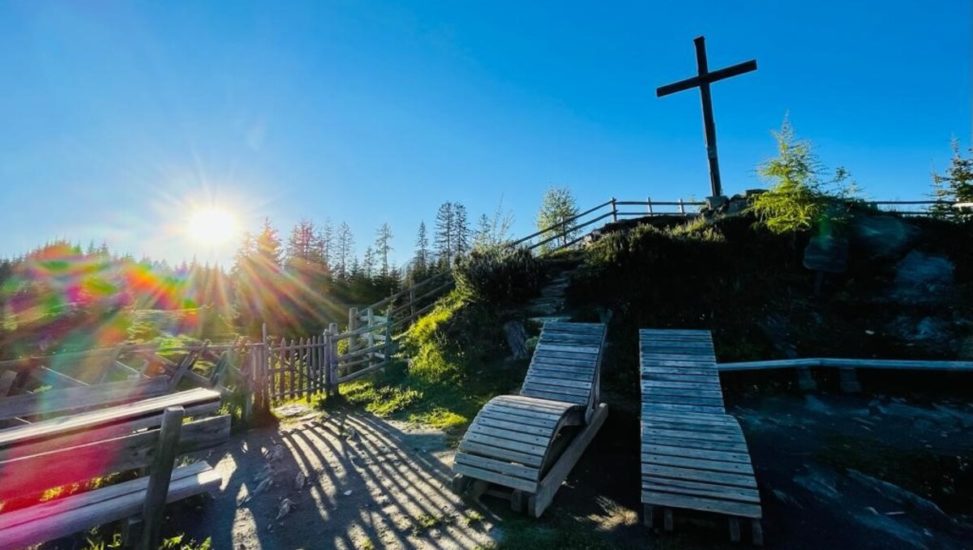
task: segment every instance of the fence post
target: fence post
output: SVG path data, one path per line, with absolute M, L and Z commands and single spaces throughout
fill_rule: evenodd
M 649 216 L 653 215 L 653 210 L 651 197 L 647 197 L 647 212 Z
M 360 314 L 358 308 L 349 308 L 349 313 L 348 332 L 355 332 L 360 326 Z M 348 353 L 354 352 L 357 348 L 357 335 L 349 336 Z
M 415 314 L 415 290 L 414 286 L 409 288 L 409 292 L 410 314 L 410 318 L 414 318 Z M 389 315 L 388 321 L 391 322 L 391 316 Z
M 262 346 L 259 367 L 259 382 L 262 398 L 262 402 L 261 406 L 264 412 L 269 413 L 273 396 L 273 377 L 270 370 L 271 355 L 270 350 L 270 343 L 266 323 L 262 323 L 261 338 Z
M 365 345 L 366 348 L 371 348 L 375 345 L 374 322 L 373 308 L 370 307 L 366 309 L 366 325 L 368 328 Z M 371 367 L 373 363 L 371 357 L 371 351 L 369 351 L 367 356 L 367 366 Z
M 339 386 L 337 374 L 338 357 L 337 350 L 337 342 L 336 337 L 338 332 L 336 323 L 330 323 L 328 331 L 327 344 L 327 376 L 329 388 L 328 393 L 328 397 L 337 396 L 339 393 Z
M 617 202 L 615 198 L 613 196 L 611 199 L 612 216 L 613 222 L 617 222 L 618 220 Z
M 684 216 L 685 214 L 685 208 L 683 199 L 680 198 L 678 201 L 679 203 L 679 208 L 680 214 Z
M 392 331 L 391 329 L 392 323 L 390 318 L 387 318 L 385 328 L 385 350 L 384 354 L 386 363 L 390 361 L 393 350 L 392 341 Z

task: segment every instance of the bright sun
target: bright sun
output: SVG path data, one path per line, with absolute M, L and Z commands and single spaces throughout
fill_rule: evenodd
M 227 243 L 236 237 L 239 229 L 238 221 L 231 213 L 224 209 L 217 207 L 200 207 L 193 210 L 189 217 L 186 231 L 189 238 L 201 244 L 214 246 Z

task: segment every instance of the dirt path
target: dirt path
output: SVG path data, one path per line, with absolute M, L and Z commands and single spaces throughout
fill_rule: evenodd
M 198 540 L 211 535 L 214 549 L 382 548 L 473 548 L 490 545 L 492 524 L 486 512 L 477 511 L 462 502 L 448 490 L 450 452 L 441 431 L 414 429 L 362 415 L 322 414 L 314 413 L 276 429 L 253 430 L 213 453 L 212 457 L 224 456 L 215 463 L 226 479 L 222 493 L 215 500 L 194 509 L 177 510 L 172 521 Z
M 225 473 L 225 487 L 215 501 L 199 506 L 175 506 L 172 526 L 198 539 L 212 536 L 214 549 L 381 548 L 479 548 L 503 541 L 506 547 L 539 550 L 546 548 L 728 548 L 725 522 L 705 515 L 678 514 L 675 534 L 652 533 L 639 524 L 638 418 L 618 400 L 606 397 L 618 405 L 541 520 L 532 520 L 511 513 L 507 502 L 486 498 L 485 506 L 464 504 L 447 489 L 452 452 L 443 433 L 380 420 L 368 415 L 310 413 L 277 429 L 253 430 L 212 453 L 209 461 Z M 783 548 L 964 548 L 973 533 L 968 507 L 973 445 L 973 406 L 963 401 L 914 404 L 898 398 L 867 396 L 769 394 L 739 398 L 727 408 L 741 420 L 752 454 L 763 501 L 768 546 Z M 949 506 L 942 511 L 929 498 Z

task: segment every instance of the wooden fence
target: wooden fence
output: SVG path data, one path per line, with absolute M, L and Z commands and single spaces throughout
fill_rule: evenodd
M 251 357 L 253 348 L 260 346 L 241 338 L 229 343 L 217 344 L 207 341 L 194 345 L 167 347 L 139 344 L 123 344 L 113 347 L 0 361 L 0 398 L 66 388 L 107 386 L 111 384 L 163 378 L 169 393 L 185 386 L 213 388 L 226 398 L 239 393 L 248 394 L 253 392 L 254 382 Z M 243 417 L 252 415 L 252 401 L 244 399 Z

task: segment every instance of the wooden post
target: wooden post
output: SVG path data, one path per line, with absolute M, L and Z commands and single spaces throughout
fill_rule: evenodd
M 613 197 L 612 196 L 611 202 L 612 214 L 612 218 L 613 222 L 617 222 L 618 220 L 617 202 L 615 198 Z
M 244 382 L 244 388 L 242 418 L 244 425 L 249 425 L 252 421 L 254 401 L 256 393 L 254 381 L 255 367 L 255 350 L 252 346 L 248 348 L 247 359 L 249 366 L 245 371 Z
M 329 396 L 337 396 L 339 393 L 339 386 L 337 374 L 338 358 L 336 337 L 338 333 L 337 324 L 332 322 L 329 326 L 328 351 L 328 357 L 327 366 L 330 385 Z
M 647 212 L 649 216 L 653 215 L 653 210 L 651 197 L 647 197 Z
M 416 309 L 415 308 L 415 291 L 414 287 L 410 287 L 409 290 L 410 315 L 410 318 L 414 318 Z M 388 322 L 392 322 L 391 315 L 388 315 Z
M 358 308 L 349 308 L 349 314 L 348 331 L 353 332 L 360 327 L 360 316 Z M 349 354 L 357 349 L 357 336 L 355 335 L 349 337 L 348 352 Z
M 370 307 L 366 309 L 366 325 L 369 329 L 366 336 L 366 342 L 365 346 L 368 348 L 372 348 L 375 344 L 374 325 L 374 320 L 373 309 Z M 371 352 L 369 352 L 367 359 L 367 367 L 371 367 L 373 364 L 371 357 Z
M 838 368 L 839 378 L 840 390 L 845 393 L 861 393 L 862 388 L 854 368 Z
M 144 523 L 141 546 L 142 550 L 153 550 L 159 547 L 161 536 L 161 529 L 164 519 L 164 510 L 166 502 L 173 468 L 179 442 L 179 438 L 184 412 L 183 407 L 169 407 L 164 411 L 160 433 L 159 442 L 151 467 L 151 472 L 144 502 L 142 515 Z
M 684 216 L 685 214 L 685 208 L 684 204 L 683 199 L 680 198 L 678 201 L 679 203 L 679 210 L 680 214 Z
M 391 318 L 387 315 L 386 322 L 384 331 L 385 341 L 385 352 L 384 350 L 385 357 L 385 361 L 388 362 L 391 358 L 393 352 L 392 337 L 391 331 L 392 323 Z

